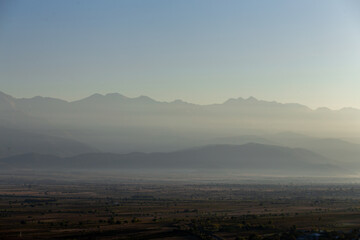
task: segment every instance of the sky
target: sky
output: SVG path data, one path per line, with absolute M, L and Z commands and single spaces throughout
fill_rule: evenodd
M 231 98 L 254 96 L 260 99 L 283 102 L 298 102 L 314 108 L 324 106 L 336 109 L 343 107 L 360 108 L 360 1 L 311 0 L 295 1 L 241 1 L 181 0 L 177 1 L 161 0 L 123 0 L 119 1 L 65 0 L 0 0 L 0 90 L 16 97 L 48 96 L 70 100 L 80 99 L 95 93 L 107 93 L 118 92 L 130 97 L 145 95 L 164 102 L 179 99 L 200 104 L 219 103 Z

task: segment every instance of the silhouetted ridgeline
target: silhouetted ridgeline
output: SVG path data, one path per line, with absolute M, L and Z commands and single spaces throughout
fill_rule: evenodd
M 27 99 L 19 99 L 0 92 L 0 158 L 8 157 L 32 152 L 36 155 L 51 155 L 59 157 L 72 157 L 90 153 L 111 152 L 118 158 L 123 159 L 129 152 L 176 152 L 176 156 L 169 153 L 171 157 L 177 158 L 186 154 L 177 150 L 209 145 L 224 144 L 240 145 L 252 142 L 255 143 L 294 148 L 303 148 L 328 158 L 327 163 L 340 165 L 349 168 L 360 168 L 359 160 L 360 152 L 360 145 L 341 140 L 341 138 L 355 139 L 360 134 L 360 111 L 355 109 L 330 110 L 325 108 L 314 110 L 299 104 L 285 104 L 258 100 L 252 97 L 245 99 L 230 99 L 222 104 L 198 105 L 177 100 L 172 102 L 160 102 L 145 96 L 130 98 L 117 93 L 104 95 L 96 94 L 81 100 L 72 102 L 52 98 L 38 97 Z M 211 159 L 213 153 L 202 157 L 207 158 L 207 166 L 198 159 L 193 167 L 204 167 L 213 168 L 222 167 L 222 158 L 227 154 L 231 154 L 231 149 L 226 153 L 222 153 L 215 159 Z M 152 166 L 167 167 L 161 158 L 167 154 L 158 154 L 156 160 L 150 161 Z M 225 166 L 238 167 L 230 158 L 225 158 Z M 154 154 L 144 154 L 143 158 L 132 163 L 135 168 L 136 162 L 151 158 Z M 306 158 L 306 153 L 302 151 L 303 157 L 288 156 L 297 159 Z M 252 161 L 245 164 L 245 158 L 241 167 L 247 165 L 251 168 Z M 282 162 L 276 169 L 288 163 Z M 172 166 L 177 165 L 175 159 Z M 267 168 L 271 167 L 263 163 Z
M 329 163 L 329 160 L 319 155 L 304 149 L 290 148 L 268 145 L 250 143 L 242 145 L 213 145 L 173 152 L 165 153 L 137 153 L 123 154 L 101 153 L 90 153 L 68 158 L 63 158 L 47 155 L 32 153 L 14 156 L 6 158 L 0 159 L 1 169 L 31 169 L 35 170 L 48 169 L 58 170 L 65 169 L 100 170 L 131 169 L 154 169 L 158 170 L 175 169 L 179 170 L 192 169 L 204 170 L 217 169 L 236 169 L 246 171 L 250 170 L 254 172 L 284 174 L 306 175 L 317 174 L 323 175 L 330 174 L 349 174 L 350 172 Z

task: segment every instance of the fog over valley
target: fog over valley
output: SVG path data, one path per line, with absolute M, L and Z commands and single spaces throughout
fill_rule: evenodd
M 359 136 L 360 110 L 344 108 L 339 110 L 332 110 L 324 108 L 312 109 L 298 103 L 282 103 L 259 100 L 253 97 L 247 98 L 230 99 L 221 104 L 198 105 L 178 100 L 171 102 L 160 102 L 145 96 L 131 98 L 115 93 L 105 95 L 95 94 L 81 100 L 70 102 L 49 97 L 17 98 L 0 92 L 0 154 L 2 167 L 14 169 L 87 169 L 91 168 L 104 169 L 116 168 L 121 169 L 214 169 L 212 168 L 245 170 L 293 175 L 301 176 L 334 173 L 356 175 L 360 165 L 359 160 L 360 148 L 355 139 Z

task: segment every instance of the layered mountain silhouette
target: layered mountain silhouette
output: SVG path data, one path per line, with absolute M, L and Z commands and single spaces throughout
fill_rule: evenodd
M 360 134 L 360 110 L 346 108 L 339 110 L 332 110 L 325 108 L 313 110 L 303 105 L 294 103 L 286 104 L 259 100 L 253 97 L 247 98 L 230 99 L 221 104 L 199 105 L 177 100 L 170 102 L 160 102 L 146 96 L 132 98 L 116 93 L 103 95 L 96 94 L 80 100 L 71 102 L 47 97 L 21 98 L 15 98 L 0 91 L 0 157 L 4 157 L 27 153 L 48 154 L 61 157 L 70 157 L 80 154 L 99 151 L 116 153 L 143 152 L 170 152 L 193 147 L 211 144 L 245 144 L 250 142 L 296 148 L 304 148 L 324 156 L 331 161 L 337 163 L 345 163 L 349 166 L 360 168 L 359 159 L 359 145 L 342 140 L 340 138 L 357 138 Z M 297 132 L 293 137 L 290 132 Z
M 237 169 L 241 171 L 266 172 L 270 173 L 283 174 L 307 175 L 312 174 L 349 174 L 350 172 L 329 163 L 326 158 L 307 150 L 296 148 L 290 148 L 268 145 L 250 143 L 242 145 L 213 145 L 179 151 L 164 153 L 137 153 L 123 154 L 101 153 L 90 153 L 68 158 L 62 158 L 49 155 L 38 154 L 32 153 L 14 156 L 0 159 L 0 164 L 3 169 L 30 169 L 34 170 L 47 169 L 57 170 L 62 169 L 103 170 L 130 169 L 175 169 L 179 170 L 186 169 L 199 169 L 203 170 L 214 169 Z
M 97 152 L 98 150 L 88 145 L 79 142 L 75 140 L 59 137 L 52 136 L 41 134 L 34 133 L 27 131 L 8 128 L 0 127 L 0 158 L 6 157 L 14 155 L 23 154 L 31 152 L 35 152 L 41 154 L 51 154 L 57 156 L 67 157 L 90 152 Z
M 344 165 L 349 166 L 353 166 L 360 167 L 360 144 L 352 143 L 344 140 L 333 138 L 317 138 L 291 132 L 283 132 L 275 134 L 251 135 L 246 135 L 229 137 L 215 138 L 204 142 L 207 144 L 215 144 L 213 143 L 222 144 L 242 144 L 250 142 L 264 144 L 278 145 L 287 147 L 308 149 L 309 150 L 326 157 L 333 162 L 338 162 Z

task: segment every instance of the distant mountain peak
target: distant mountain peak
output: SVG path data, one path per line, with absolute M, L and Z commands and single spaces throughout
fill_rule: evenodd
M 143 102 L 157 102 L 157 101 L 147 96 L 146 96 L 143 95 L 139 96 L 135 98 L 132 99 L 136 100 L 139 100 Z
M 14 103 L 15 98 L 0 91 L 0 110 L 14 110 L 16 109 L 15 102 Z
M 172 103 L 186 103 L 184 101 L 180 99 L 175 99 L 177 100 L 172 101 Z
M 95 93 L 93 94 L 86 98 L 97 98 L 104 97 L 104 95 L 97 93 Z
M 244 102 L 242 101 L 246 100 L 241 97 L 237 98 L 231 98 L 225 101 L 223 104 L 232 104 L 240 102 Z
M 255 102 L 259 101 L 259 100 L 252 96 L 251 96 L 246 99 L 246 100 L 251 102 Z
M 186 102 L 180 99 L 177 99 L 171 102 L 170 103 L 170 104 L 183 105 L 190 105 L 191 103 Z
M 20 100 L 25 100 L 25 101 L 27 100 L 39 102 L 54 102 L 69 103 L 66 101 L 61 99 L 49 97 L 37 96 L 33 97 L 28 99 L 27 98 L 19 99 Z
M 13 98 L 13 97 L 9 95 L 4 93 L 5 92 L 0 91 L 0 97 L 2 97 Z
M 273 102 L 267 101 L 259 100 L 256 98 L 252 96 L 251 96 L 247 98 L 246 99 L 241 97 L 237 98 L 231 98 L 224 102 L 223 104 L 280 104 L 274 101 Z
M 122 98 L 127 99 L 127 97 L 119 93 L 109 93 L 105 95 L 105 97 L 118 98 Z
M 73 103 L 78 103 L 91 101 L 91 102 L 99 100 L 103 98 L 104 96 L 104 95 L 97 93 L 95 93 L 91 95 L 82 99 L 74 101 Z

